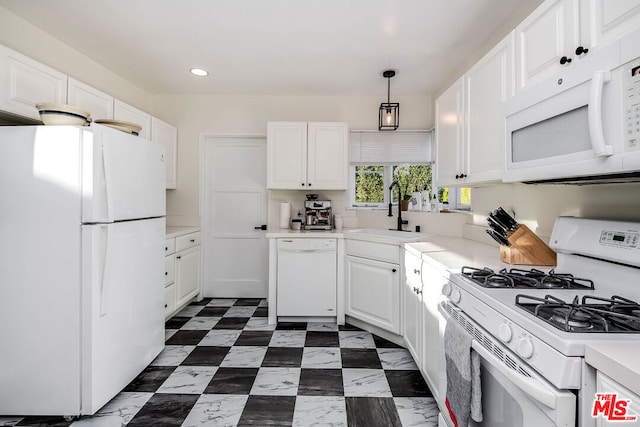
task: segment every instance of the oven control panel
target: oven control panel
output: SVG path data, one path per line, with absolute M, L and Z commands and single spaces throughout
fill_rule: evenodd
M 623 247 L 634 248 L 638 246 L 639 240 L 639 233 L 633 232 L 612 231 L 608 230 L 602 230 L 600 236 L 600 243 L 603 244 L 614 245 L 618 247 Z

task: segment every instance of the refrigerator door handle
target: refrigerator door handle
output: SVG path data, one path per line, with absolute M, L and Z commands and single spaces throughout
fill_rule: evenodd
M 103 268 L 100 289 L 100 316 L 104 317 L 107 313 L 109 294 L 109 290 L 111 261 L 110 250 L 110 229 L 109 225 L 102 225 L 101 227 L 105 232 L 105 248 L 103 262 Z
M 112 221 L 114 216 L 113 211 L 113 200 L 111 192 L 111 186 L 110 181 L 112 180 L 111 173 L 111 162 L 108 150 L 108 145 L 103 143 L 102 146 L 102 154 L 104 173 L 105 188 L 105 192 L 107 212 L 107 221 Z

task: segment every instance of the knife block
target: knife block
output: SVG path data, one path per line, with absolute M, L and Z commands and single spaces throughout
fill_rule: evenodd
M 509 264 L 533 265 L 540 266 L 556 266 L 556 253 L 525 225 L 521 224 L 507 238 L 511 246 L 500 245 L 500 260 Z

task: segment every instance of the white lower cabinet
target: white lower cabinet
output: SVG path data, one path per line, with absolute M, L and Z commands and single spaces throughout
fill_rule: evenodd
M 174 315 L 192 300 L 200 291 L 200 270 L 201 266 L 200 245 L 200 232 L 192 232 L 165 239 L 165 315 L 167 319 Z
M 600 393 L 606 395 L 615 394 L 617 403 L 624 400 L 628 401 L 626 408 L 626 415 L 631 417 L 635 416 L 640 418 L 640 397 L 616 381 L 599 371 L 596 376 L 597 380 L 596 393 Z M 621 421 L 616 422 L 608 421 L 604 410 L 598 414 L 596 421 L 598 427 L 614 425 Z M 614 414 L 622 416 L 623 411 L 620 407 L 616 407 L 615 410 L 620 412 Z M 606 400 L 608 396 L 604 396 L 600 399 Z M 606 404 L 602 404 L 602 408 L 606 408 Z M 629 424 L 635 426 L 636 421 Z M 613 405 L 614 401 L 608 400 Z M 612 406 L 611 411 L 615 409 Z
M 346 314 L 393 333 L 400 334 L 400 287 L 400 266 L 396 264 L 348 255 L 346 259 L 346 305 L 345 310 Z
M 423 287 L 421 277 L 421 258 L 407 251 L 405 254 L 405 275 L 406 279 L 403 286 L 404 308 L 404 335 L 404 341 L 407 347 L 418 366 L 422 358 L 421 352 L 422 348 L 422 297 Z

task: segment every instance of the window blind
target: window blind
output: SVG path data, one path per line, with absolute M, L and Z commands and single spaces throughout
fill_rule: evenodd
M 355 130 L 350 132 L 349 142 L 350 146 L 350 164 L 372 164 L 383 165 L 388 164 L 393 165 L 405 163 L 422 164 L 428 164 L 433 162 L 432 151 L 432 131 L 411 131 L 395 132 L 361 131 Z

